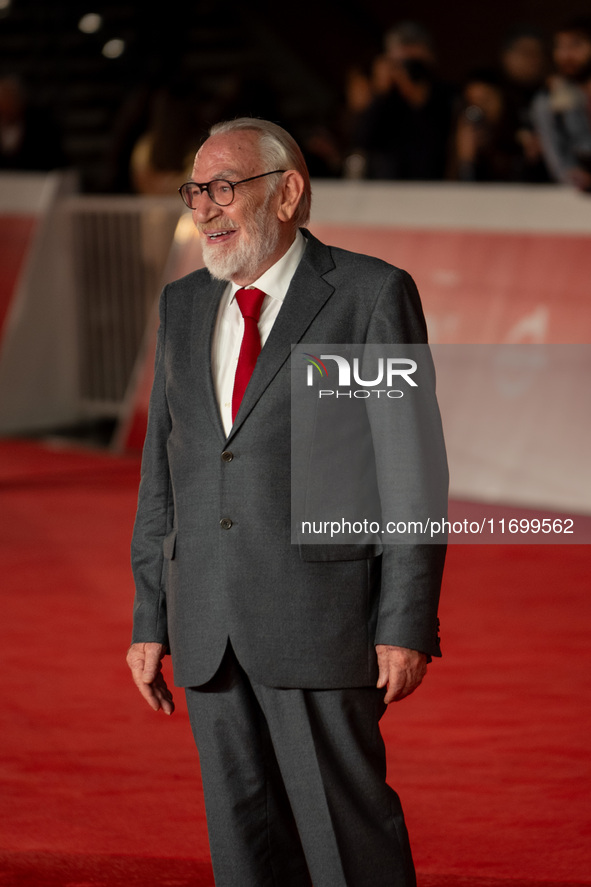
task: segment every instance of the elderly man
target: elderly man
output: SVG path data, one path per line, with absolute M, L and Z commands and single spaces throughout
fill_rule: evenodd
M 140 692 L 154 710 L 171 714 L 175 708 L 161 669 L 164 655 L 171 651 L 176 685 L 185 687 L 189 714 L 200 757 L 213 867 L 217 887 L 345 887 L 415 885 L 414 869 L 400 799 L 385 781 L 385 754 L 378 723 L 388 703 L 411 694 L 423 679 L 430 657 L 439 655 L 437 607 L 444 557 L 442 545 L 293 545 L 290 534 L 290 359 L 292 342 L 419 343 L 427 341 L 419 296 L 409 275 L 379 260 L 325 246 L 303 228 L 310 212 L 311 185 L 301 151 L 288 133 L 270 122 L 245 118 L 215 126 L 196 156 L 192 180 L 180 189 L 202 238 L 205 267 L 166 287 L 161 297 L 159 337 L 132 552 L 136 591 L 133 641 L 127 659 Z

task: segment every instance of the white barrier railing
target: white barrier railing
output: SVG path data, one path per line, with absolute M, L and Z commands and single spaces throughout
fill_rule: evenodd
M 20 434 L 67 426 L 98 418 L 118 419 L 151 312 L 159 292 L 177 221 L 183 210 L 178 197 L 91 196 L 63 193 L 62 184 L 68 176 L 19 175 L 0 176 L 0 216 L 8 226 L 14 217 L 34 219 L 34 231 L 8 308 L 0 342 L 0 434 Z

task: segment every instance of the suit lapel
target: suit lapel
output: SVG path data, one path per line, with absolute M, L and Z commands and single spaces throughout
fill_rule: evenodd
M 201 396 L 213 426 L 218 430 L 221 440 L 225 440 L 225 434 L 217 402 L 213 380 L 211 363 L 212 341 L 220 301 L 226 287 L 226 281 L 211 280 L 211 284 L 199 294 L 193 296 L 192 327 L 193 327 L 191 360 L 196 389 Z
M 328 247 L 323 244 L 306 231 L 307 243 L 306 249 L 294 276 L 276 320 L 259 357 L 228 439 L 234 435 L 282 366 L 291 354 L 291 345 L 299 342 L 314 319 L 334 291 L 334 287 L 324 280 L 323 276 L 335 267 Z

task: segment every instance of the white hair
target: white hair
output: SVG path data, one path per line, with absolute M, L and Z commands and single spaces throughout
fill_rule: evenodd
M 311 189 L 309 173 L 302 152 L 294 138 L 280 126 L 264 119 L 244 117 L 216 124 L 209 129 L 209 136 L 240 131 L 254 131 L 258 136 L 261 155 L 265 163 L 271 169 L 295 169 L 301 174 L 304 180 L 304 191 L 294 214 L 293 223 L 298 227 L 305 225 L 309 221 L 311 205 Z M 276 188 L 276 184 L 270 180 L 268 187 L 271 192 Z

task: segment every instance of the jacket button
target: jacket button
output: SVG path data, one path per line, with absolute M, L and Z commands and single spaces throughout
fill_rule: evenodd
M 230 462 L 234 459 L 233 454 L 231 451 L 226 451 L 222 452 L 221 457 L 224 462 Z
M 225 530 L 229 530 L 232 526 L 233 522 L 230 518 L 222 518 L 220 521 L 220 527 Z

